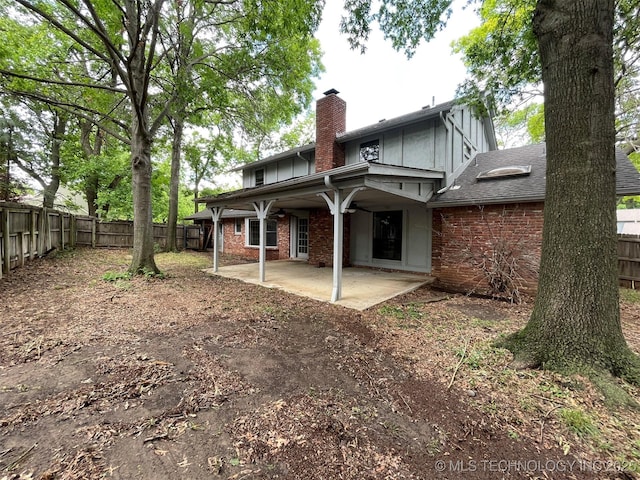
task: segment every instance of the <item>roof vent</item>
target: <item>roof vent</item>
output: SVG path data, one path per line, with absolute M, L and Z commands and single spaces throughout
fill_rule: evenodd
M 519 176 L 525 176 L 531 174 L 531 165 L 515 165 L 511 166 L 501 167 L 479 173 L 476 178 L 478 180 L 489 180 L 501 178 L 505 178 Z

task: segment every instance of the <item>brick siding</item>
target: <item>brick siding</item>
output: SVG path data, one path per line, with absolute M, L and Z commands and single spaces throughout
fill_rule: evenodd
M 344 166 L 345 162 L 345 156 L 344 147 L 336 142 L 336 134 L 345 132 L 346 128 L 346 102 L 340 98 L 335 93 L 331 93 L 317 100 L 316 107 L 316 141 L 315 158 L 316 172 L 326 171 L 340 166 Z
M 316 266 L 323 266 L 331 267 L 333 263 L 333 217 L 329 210 L 316 209 L 310 211 L 309 224 L 309 263 Z M 344 215 L 343 267 L 349 265 L 350 257 L 350 215 Z
M 481 263 L 490 266 L 495 253 L 507 252 L 517 265 L 516 273 L 523 278 L 518 280 L 519 293 L 533 295 L 537 292 L 537 272 L 541 251 L 543 216 L 543 203 L 523 203 L 523 204 L 458 207 L 435 209 L 433 213 L 433 239 L 432 274 L 437 277 L 437 285 L 450 290 L 494 295 Z
M 235 219 L 222 219 L 223 224 L 224 252 L 233 255 L 237 255 L 244 258 L 258 260 L 259 258 L 259 247 L 246 247 L 246 225 L 244 217 L 242 220 L 241 234 L 235 234 Z M 277 219 L 278 243 L 278 247 L 266 247 L 266 261 L 290 258 L 290 225 L 289 216 Z

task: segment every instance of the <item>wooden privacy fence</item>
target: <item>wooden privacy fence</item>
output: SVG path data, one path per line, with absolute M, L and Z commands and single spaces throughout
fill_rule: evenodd
M 0 256 L 1 261 L 0 274 L 0 279 L 3 273 L 9 273 L 11 269 L 24 265 L 25 260 L 34 258 L 42 255 L 52 248 L 62 249 L 75 246 L 75 220 L 72 214 L 15 203 L 4 202 L 0 204 Z
M 0 278 L 13 269 L 24 265 L 25 261 L 34 259 L 55 248 L 61 250 L 78 245 L 96 247 L 114 247 L 131 248 L 133 244 L 133 221 L 101 222 L 94 217 L 78 216 L 67 213 L 29 205 L 5 202 L 0 202 Z M 179 248 L 199 249 L 201 244 L 200 225 L 177 225 L 177 242 Z M 168 228 L 166 224 L 154 224 L 154 242 L 161 248 L 165 248 Z
M 116 247 L 129 248 L 133 247 L 133 221 L 100 222 L 96 217 L 78 216 L 76 220 L 76 229 L 77 233 L 76 240 L 77 245 L 83 245 L 95 247 Z M 200 249 L 200 225 L 177 225 L 176 235 L 178 247 L 188 249 Z M 167 224 L 153 224 L 153 236 L 154 242 L 161 250 L 166 247 L 168 228 Z
M 618 235 L 618 252 L 619 274 L 620 285 L 630 288 L 636 289 L 640 289 L 640 236 L 622 235 Z

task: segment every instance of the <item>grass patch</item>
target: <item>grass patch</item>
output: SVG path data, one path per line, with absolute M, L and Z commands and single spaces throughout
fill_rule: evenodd
M 629 303 L 640 304 L 640 290 L 637 290 L 625 288 L 620 288 L 620 299 L 625 302 Z
M 568 429 L 574 433 L 579 437 L 595 437 L 599 435 L 599 431 L 590 416 L 578 409 L 563 408 L 559 410 L 559 416 Z
M 165 268 L 169 266 L 194 267 L 192 268 L 202 269 L 210 267 L 212 261 L 210 257 L 205 255 L 195 254 L 192 252 L 183 251 L 179 252 L 169 252 L 159 253 L 155 255 L 155 260 Z
M 398 324 L 398 327 L 406 329 L 407 328 L 417 328 L 422 326 L 422 321 L 424 314 L 416 304 L 409 304 L 407 305 L 385 305 L 378 309 L 378 314 L 388 317 L 403 323 Z
M 102 275 L 102 280 L 109 282 L 116 282 L 124 280 L 129 280 L 132 278 L 132 274 L 129 272 L 113 272 L 109 271 Z

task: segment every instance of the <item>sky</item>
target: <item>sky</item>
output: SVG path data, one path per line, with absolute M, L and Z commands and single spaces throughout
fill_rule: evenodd
M 460 57 L 453 55 L 450 43 L 464 35 L 480 23 L 472 9 L 461 9 L 466 1 L 455 0 L 453 6 L 454 10 L 446 28 L 429 43 L 423 43 L 409 61 L 403 53 L 394 51 L 389 40 L 385 41 L 377 26 L 373 26 L 365 55 L 350 49 L 346 35 L 339 34 L 339 25 L 343 10 L 341 0 L 327 0 L 322 20 L 316 36 L 321 42 L 325 71 L 317 81 L 313 99 L 320 99 L 326 90 L 335 89 L 340 92 L 339 96 L 347 102 L 347 131 L 376 123 L 380 120 L 392 118 L 418 110 L 427 105 L 442 103 L 454 99 L 456 87 L 464 80 L 466 71 Z

